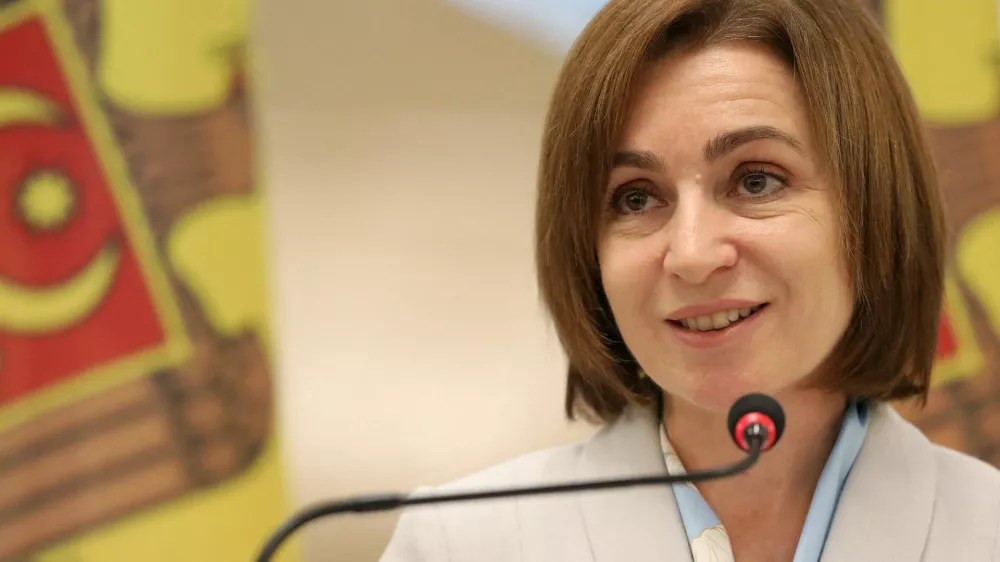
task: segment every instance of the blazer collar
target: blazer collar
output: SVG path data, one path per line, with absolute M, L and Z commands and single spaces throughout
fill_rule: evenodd
M 937 475 L 933 450 L 927 438 L 887 404 L 873 404 L 869 430 L 859 455 L 845 484 L 826 543 L 822 562 L 873 562 L 887 560 L 902 562 L 916 562 L 921 560 L 930 527 L 934 505 Z
M 583 493 L 579 497 L 584 523 L 588 534 L 595 562 L 627 560 L 631 562 L 691 562 L 690 550 L 671 487 L 662 485 Z M 577 472 L 581 479 L 601 479 L 666 474 L 666 468 L 659 445 L 658 425 L 654 410 L 631 407 L 616 420 L 603 428 L 584 445 Z

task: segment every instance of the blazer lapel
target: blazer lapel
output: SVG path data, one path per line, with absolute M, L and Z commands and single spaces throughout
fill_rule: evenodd
M 936 471 L 932 447 L 925 437 L 887 404 L 873 405 L 867 436 L 842 493 L 821 560 L 825 562 L 881 562 L 888 559 L 897 562 L 916 562 L 921 560 L 931 521 L 935 495 Z
M 580 493 L 579 501 L 595 562 L 614 562 L 625 560 L 632 562 L 691 562 L 691 554 L 672 490 L 666 485 Z M 652 410 L 633 408 L 626 411 L 620 418 L 597 433 L 583 448 L 577 472 L 580 479 L 601 479 L 666 474 L 666 469 L 660 449 L 657 420 Z

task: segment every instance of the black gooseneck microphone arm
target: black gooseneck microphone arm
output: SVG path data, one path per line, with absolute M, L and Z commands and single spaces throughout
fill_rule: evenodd
M 612 488 L 683 483 L 714 479 L 737 474 L 751 467 L 760 457 L 763 440 L 754 438 L 748 456 L 738 463 L 726 467 L 677 475 L 668 475 L 591 481 L 569 484 L 506 489 L 467 493 L 415 497 L 396 494 L 363 497 L 320 504 L 302 511 L 284 523 L 266 543 L 257 559 L 258 562 L 269 562 L 284 540 L 301 527 L 318 518 L 344 513 L 360 513 L 390 510 L 407 506 L 502 498 L 523 495 L 536 495 L 598 490 Z
M 539 486 L 428 496 L 416 496 L 400 494 L 375 495 L 317 504 L 298 513 L 281 525 L 265 544 L 257 557 L 257 562 L 270 562 L 282 543 L 298 529 L 319 518 L 345 513 L 360 513 L 386 511 L 408 506 L 503 498 L 524 495 L 539 495 L 642 486 L 696 482 L 732 476 L 745 471 L 755 464 L 763 452 L 773 447 L 784 430 L 784 416 L 780 406 L 774 399 L 765 395 L 753 394 L 744 396 L 733 405 L 729 417 L 730 434 L 740 447 L 747 452 L 747 457 L 739 462 L 725 467 L 674 475 L 661 475 L 589 481 L 568 484 Z

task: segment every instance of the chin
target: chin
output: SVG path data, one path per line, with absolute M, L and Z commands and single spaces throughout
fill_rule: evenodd
M 757 376 L 751 373 L 745 373 L 735 376 L 730 371 L 725 375 L 705 372 L 695 378 L 689 378 L 682 384 L 674 384 L 660 385 L 667 393 L 677 399 L 683 400 L 700 409 L 720 413 L 726 413 L 739 398 L 749 393 L 761 393 L 774 394 L 780 389 L 772 384 L 768 384 L 765 378 Z
M 746 394 L 757 391 L 753 390 L 728 389 L 725 391 L 710 393 L 700 393 L 694 396 L 688 401 L 700 409 L 720 414 L 724 414 L 728 412 L 732 406 L 738 399 Z

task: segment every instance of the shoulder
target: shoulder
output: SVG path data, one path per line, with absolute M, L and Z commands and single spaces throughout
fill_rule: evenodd
M 976 560 L 1000 562 L 1000 470 L 974 457 L 941 446 L 931 445 L 936 473 L 936 486 L 931 528 L 926 545 L 926 560 Z
M 878 455 L 883 462 L 892 461 L 894 469 L 910 472 L 916 471 L 932 474 L 937 493 L 945 492 L 950 497 L 961 498 L 988 503 L 992 501 L 997 504 L 994 508 L 1000 508 L 1000 469 L 972 456 L 934 443 L 914 424 L 900 415 L 894 408 L 884 405 L 877 406 L 869 432 L 874 448 L 886 453 L 892 451 L 890 455 Z M 967 490 L 971 488 L 979 488 L 975 498 L 968 494 L 960 494 L 960 489 Z M 928 472 L 920 470 L 930 468 Z
M 414 562 L 423 560 L 480 561 L 521 560 L 527 550 L 540 559 L 580 560 L 589 558 L 586 525 L 578 494 L 567 493 L 542 496 L 502 498 L 484 501 L 462 502 L 422 506 L 405 511 L 398 524 L 383 562 Z M 466 492 L 551 485 L 663 472 L 664 467 L 655 412 L 649 408 L 637 407 L 628 409 L 615 419 L 596 427 L 590 437 L 578 443 L 540 450 L 519 456 L 442 485 L 420 489 L 417 493 L 430 496 Z M 406 555 L 413 552 L 438 554 Z
M 937 523 L 944 517 L 955 515 L 965 521 L 975 520 L 995 531 L 1000 525 L 1000 470 L 976 457 L 932 442 L 920 429 L 893 409 L 887 409 L 893 430 L 884 436 L 896 442 L 909 442 L 911 446 L 900 448 L 897 452 L 903 456 L 901 466 L 908 466 L 910 471 L 921 472 L 931 475 L 933 479 L 923 480 L 922 484 L 933 487 L 934 497 L 934 518 Z
M 515 457 L 452 481 L 439 485 L 434 489 L 439 493 L 447 493 L 484 488 L 491 488 L 543 484 L 558 479 L 559 481 L 572 476 L 579 460 L 584 444 L 578 443 L 535 451 Z
M 932 445 L 936 467 L 936 487 L 935 520 L 948 520 L 961 521 L 966 525 L 974 523 L 982 526 L 984 531 L 1000 533 L 1000 472 L 997 468 L 971 456 L 942 446 Z
M 411 562 L 437 560 L 473 560 L 487 551 L 490 558 L 498 560 L 517 559 L 519 555 L 519 508 L 516 499 L 493 500 L 422 506 L 406 509 L 401 516 L 380 562 Z M 413 495 L 434 496 L 464 492 L 531 486 L 572 481 L 584 444 L 574 444 L 545 449 L 518 456 L 452 481 L 437 486 L 420 488 Z
M 925 560 L 946 560 L 955 559 L 1000 561 L 1000 469 L 968 454 L 932 443 L 920 434 L 931 454 L 921 458 L 930 459 L 934 476 L 932 518 L 926 545 Z M 956 559 L 956 553 L 962 553 Z
M 961 489 L 978 488 L 980 497 L 984 500 L 994 499 L 1000 508 L 1000 470 L 993 466 L 979 459 L 952 449 L 932 444 L 937 469 L 939 490 L 957 493 Z
M 971 562 L 1000 562 L 1000 556 L 997 552 L 997 538 L 1000 531 L 1000 474 L 997 469 L 971 456 L 932 443 L 923 432 L 889 405 L 875 403 L 863 445 L 843 489 L 829 539 L 830 559 L 898 559 L 940 562 L 959 560 Z

